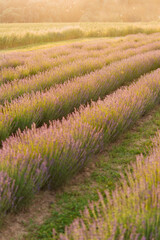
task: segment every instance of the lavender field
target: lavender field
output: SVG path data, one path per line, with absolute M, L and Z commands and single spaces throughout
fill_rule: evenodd
M 100 38 L 90 41 L 76 42 L 56 47 L 35 50 L 0 52 L 0 221 L 3 228 L 6 217 L 12 214 L 19 214 L 30 205 L 37 195 L 49 189 L 53 194 L 82 174 L 96 156 L 104 152 L 115 141 L 120 140 L 125 131 L 129 131 L 134 124 L 152 111 L 160 102 L 160 33 L 148 33 L 137 33 L 116 39 Z M 58 232 L 53 223 L 52 232 L 46 237 L 23 237 L 19 239 L 33 240 L 46 239 L 75 240 L 95 240 L 99 239 L 118 240 L 160 240 L 160 143 L 160 131 L 150 144 L 152 148 L 147 156 L 137 156 L 137 162 L 130 164 L 131 169 L 120 173 L 121 177 L 119 184 L 112 192 L 107 189 L 96 189 L 99 200 L 91 203 L 83 210 L 78 218 L 74 217 L 70 226 L 66 222 L 64 230 Z M 0 229 L 0 240 L 11 239 L 3 236 Z

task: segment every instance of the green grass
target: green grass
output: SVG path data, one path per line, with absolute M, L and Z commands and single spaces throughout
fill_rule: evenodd
M 83 38 L 81 39 L 75 39 L 62 41 L 58 42 L 54 42 L 42 43 L 41 44 L 39 43 L 31 44 L 23 46 L 16 47 L 8 49 L 1 50 L 2 55 L 3 54 L 11 52 L 23 52 L 32 51 L 40 49 L 48 49 L 54 47 L 66 45 L 76 43 L 78 43 L 90 41 L 97 40 L 97 38 Z M 110 40 L 112 38 L 106 37 L 104 38 L 99 38 L 102 39 Z M 111 40 L 117 40 L 115 39 L 117 38 L 113 39 Z
M 120 178 L 120 172 L 124 172 L 131 162 L 135 161 L 137 155 L 142 153 L 144 156 L 148 155 L 151 147 L 151 137 L 153 137 L 158 129 L 160 129 L 160 105 L 158 105 L 152 112 L 144 117 L 133 126 L 132 129 L 121 136 L 121 139 L 116 142 L 111 144 L 104 152 L 96 156 L 94 160 L 94 166 L 90 164 L 87 170 L 88 174 L 82 175 L 82 179 L 75 184 L 71 184 L 65 188 L 66 190 L 61 189 L 61 193 L 56 193 L 56 202 L 51 205 L 50 211 L 51 215 L 43 224 L 39 226 L 33 223 L 34 221 L 27 226 L 29 233 L 24 239 L 27 240 L 41 240 L 39 239 L 48 240 L 53 240 L 52 235 L 52 229 L 55 228 L 58 233 L 63 232 L 65 225 L 71 224 L 74 219 L 81 215 L 80 213 L 88 203 L 88 201 L 96 200 L 98 199 L 97 192 L 98 189 L 102 191 L 106 189 L 113 191 Z
M 110 37 L 125 36 L 129 34 L 144 33 L 148 34 L 160 31 L 160 22 L 142 23 L 118 23 L 96 22 L 94 23 L 41 23 L 43 24 L 38 23 L 24 24 L 25 23 L 17 24 L 0 24 L 0 49 L 7 49 L 20 47 L 28 45 L 48 43 L 53 42 L 57 42 L 67 40 L 85 38 Z

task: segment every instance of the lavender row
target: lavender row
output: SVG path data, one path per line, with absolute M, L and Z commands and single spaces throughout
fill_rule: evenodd
M 99 100 L 97 103 L 93 102 L 91 106 L 83 107 L 78 111 L 71 115 L 61 121 L 53 121 L 49 126 L 45 125 L 37 129 L 34 123 L 31 130 L 26 130 L 22 133 L 19 131 L 16 136 L 12 136 L 3 143 L 3 147 L 0 151 L 0 170 L 7 173 L 9 178 L 13 179 L 15 186 L 13 190 L 12 195 L 16 194 L 14 206 L 20 205 L 25 202 L 31 197 L 40 189 L 46 186 L 57 187 L 82 169 L 87 163 L 90 156 L 104 149 L 104 147 L 108 142 L 134 123 L 140 117 L 160 100 L 160 69 L 155 71 L 142 77 L 135 83 L 128 87 L 123 87 L 111 95 L 107 96 L 103 101 Z
M 26 61 L 24 58 L 25 57 L 17 56 L 13 55 L 15 56 L 7 56 L 4 54 L 5 55 L 1 55 L 0 58 L 0 70 L 2 70 L 4 68 L 10 68 L 8 67 L 12 68 L 16 68 L 17 66 L 24 65 Z
M 96 49 L 90 52 L 84 49 L 78 48 L 77 47 L 75 52 L 72 48 L 68 46 L 56 48 L 52 48 L 48 50 L 35 51 L 31 54 L 30 55 L 27 51 L 26 58 L 24 58 L 24 54 L 21 63 L 23 64 L 18 64 L 17 54 L 14 60 L 14 54 L 10 55 L 5 55 L 0 58 L 5 59 L 1 62 L 3 63 L 4 61 L 4 65 L 12 65 L 10 64 L 16 65 L 17 62 L 17 66 L 2 68 L 0 72 L 2 82 L 3 81 L 11 81 L 14 79 L 19 79 L 23 77 L 31 76 L 43 71 L 50 69 L 59 65 L 67 63 L 74 60 L 78 57 L 78 58 L 83 56 L 83 54 L 87 56 L 87 52 L 89 57 L 90 56 L 94 55 L 99 56 L 98 52 L 99 53 L 103 51 L 102 50 L 106 50 L 106 52 L 106 53 L 111 52 L 114 47 L 113 47 L 107 51 L 107 47 L 106 44 L 105 43 L 100 41 L 102 44 L 103 48 L 100 50 Z M 19 63 L 21 58 L 22 57 L 19 57 Z M 75 58 L 72 60 L 73 56 Z
M 107 42 L 109 45 L 113 46 L 118 44 L 121 45 L 121 43 L 123 48 L 123 42 L 126 42 L 126 44 L 129 44 L 129 42 L 136 43 L 136 42 L 140 44 L 143 42 L 148 43 L 150 43 L 155 40 L 156 41 L 160 40 L 160 34 L 158 33 L 154 33 L 150 35 L 142 34 L 143 33 L 139 33 L 137 34 L 133 34 L 118 38 L 119 39 L 113 38 L 109 40 L 108 38 Z M 90 50 L 88 51 L 95 49 L 103 49 L 103 45 L 99 44 L 99 43 L 96 39 L 95 43 L 94 41 L 87 43 L 83 45 L 83 49 Z M 71 46 L 77 45 L 81 45 L 82 44 L 76 43 Z M 138 46 L 137 44 L 136 46 Z
M 67 55 L 72 52 L 73 48 L 75 50 L 83 49 L 88 51 L 89 50 L 102 50 L 113 45 L 113 43 L 111 42 L 107 42 L 106 40 L 102 40 L 96 41 L 98 40 L 94 41 L 79 43 L 75 43 L 65 46 L 60 46 L 47 49 L 43 50 L 37 50 L 24 52 L 20 52 L 4 53 L 0 54 L 0 69 L 5 68 L 11 67 L 16 68 L 14 67 L 22 65 L 25 63 L 29 64 L 28 63 L 28 59 L 30 59 L 34 58 L 38 55 L 40 57 L 45 56 L 49 58 L 56 58 L 60 56 L 64 56 Z M 132 36 L 129 40 L 133 42 L 134 41 L 146 40 L 147 38 L 147 42 L 154 40 L 160 40 L 158 34 L 151 34 L 148 38 L 148 35 L 141 34 L 137 34 L 134 36 L 133 34 Z M 115 46 L 120 43 L 119 41 L 125 41 L 125 40 L 126 39 L 122 38 L 120 40 L 115 42 L 114 43 L 114 47 Z M 128 37 L 126 40 L 127 41 L 128 41 Z
M 60 46 L 55 46 L 44 49 L 42 48 L 34 50 L 28 51 L 19 52 L 15 51 L 11 52 L 5 52 L 0 54 L 0 60 L 1 58 L 0 64 L 0 68 L 6 67 L 7 67 L 11 66 L 7 63 L 10 59 L 11 61 L 15 58 L 16 60 L 17 58 L 24 59 L 24 60 L 27 58 L 35 58 L 35 56 L 45 56 L 49 58 L 56 58 L 60 56 L 64 56 L 70 54 L 70 53 L 73 49 L 82 50 L 88 50 L 88 46 L 93 46 L 93 50 L 105 49 L 111 46 L 111 43 L 109 43 L 104 39 L 102 40 L 97 41 L 93 41 L 77 43 L 68 44 Z M 147 37 L 147 41 L 149 41 L 148 36 L 149 35 L 142 35 L 141 33 L 140 38 L 137 34 L 136 40 L 146 39 Z M 159 40 L 159 38 L 158 34 L 152 34 L 150 40 L 155 38 Z M 12 62 L 11 65 L 12 67 Z
M 158 132 L 156 140 L 158 146 L 154 148 L 151 155 L 145 159 L 143 156 L 138 156 L 136 164 L 132 165 L 133 172 L 127 171 L 126 173 L 128 182 L 122 174 L 121 187 L 116 189 L 111 196 L 108 191 L 105 191 L 104 197 L 99 191 L 99 201 L 95 203 L 90 203 L 88 208 L 86 208 L 79 219 L 74 220 L 70 227 L 66 226 L 65 233 L 60 235 L 59 240 L 100 240 L 113 240 L 117 239 L 126 240 L 130 239 L 131 240 L 156 240 L 160 239 L 160 190 L 159 192 L 160 184 L 160 132 Z M 54 236 L 55 238 L 55 230 L 53 230 Z M 155 139 L 152 143 L 155 144 Z
M 48 70 L 67 63 L 75 61 L 76 58 L 83 59 L 87 58 L 88 57 L 98 57 L 100 53 L 98 52 L 100 51 L 94 51 L 89 53 L 85 51 L 77 51 L 75 55 L 75 53 L 72 53 L 57 57 L 58 58 L 51 59 L 45 56 L 40 56 L 38 55 L 33 58 L 33 56 L 30 60 L 30 57 L 27 61 L 29 62 L 25 64 L 26 65 L 15 67 L 17 68 L 5 68 L 1 70 L 0 76 L 1 76 L 0 80 L 0 84 L 2 84 L 6 82 L 11 82 L 16 79 L 19 79 L 35 75 L 37 74 Z
M 114 39 L 108 40 L 110 39 L 101 39 L 77 43 L 78 42 L 63 46 L 53 47 L 46 49 L 41 49 L 23 52 L 15 52 L 17 51 L 6 53 L 1 53 L 0 56 L 1 61 L 0 62 L 0 68 L 1 68 L 6 65 L 6 67 L 12 66 L 12 62 L 10 66 L 9 62 L 15 59 L 22 58 L 25 60 L 25 58 L 33 58 L 37 55 L 39 56 L 44 55 L 50 58 L 55 58 L 58 56 L 60 56 L 68 54 L 74 49 L 74 50 L 83 49 L 88 51 L 97 50 L 101 50 L 112 47 L 113 46 L 115 47 L 119 45 L 123 46 L 128 43 L 131 42 L 136 44 L 136 42 L 140 44 L 143 41 L 147 43 L 160 40 L 160 36 L 159 33 L 154 33 L 149 35 L 138 33 L 140 34 L 134 34 L 119 38 L 120 39 Z
M 38 128 L 44 123 L 48 124 L 50 120 L 60 119 L 68 114 L 72 112 L 82 104 L 86 104 L 89 102 L 98 100 L 99 97 L 104 98 L 108 94 L 123 85 L 127 84 L 140 76 L 145 73 L 160 67 L 160 50 L 157 50 L 142 54 L 114 63 L 107 67 L 105 67 L 100 70 L 88 75 L 81 77 L 77 78 L 73 81 L 69 81 L 65 84 L 59 85 L 55 88 L 51 88 L 49 91 L 41 93 L 40 92 L 29 94 L 14 100 L 10 103 L 6 103 L 0 110 L 1 115 L 0 124 L 0 141 L 4 140 L 17 130 L 19 127 L 22 131 L 27 127 L 31 127 L 32 123 L 35 123 Z
M 0 75 L 1 76 L 0 80 L 1 84 L 8 81 L 12 81 L 15 79 L 19 79 L 23 77 L 31 76 L 37 74 L 38 72 L 42 72 L 50 69 L 54 67 L 58 66 L 62 64 L 68 63 L 68 61 L 75 61 L 73 60 L 79 57 L 83 58 L 87 57 L 88 52 L 88 57 L 91 56 L 95 56 L 99 57 L 103 54 L 109 54 L 112 52 L 114 52 L 131 48 L 135 48 L 146 44 L 155 42 L 157 38 L 159 41 L 159 37 L 153 37 L 153 38 L 145 40 L 146 41 L 140 39 L 140 42 L 128 41 L 126 40 L 118 45 L 113 44 L 113 46 L 105 49 L 105 43 L 103 43 L 101 47 L 92 50 L 91 52 L 85 51 L 87 50 L 77 49 L 75 51 L 67 46 L 60 50 L 55 51 L 54 55 L 54 59 L 52 59 L 53 57 L 53 52 L 52 54 L 53 49 L 50 49 L 50 55 L 44 53 L 46 52 L 43 51 L 34 53 L 32 57 L 28 58 L 26 64 L 22 66 L 19 66 L 15 68 L 5 68 L 1 70 Z M 56 54 L 60 57 L 56 58 L 55 59 L 55 55 Z M 84 55 L 86 54 L 86 56 L 82 55 L 84 51 Z M 75 55 L 74 59 L 73 58 Z
M 151 50 L 158 49 L 160 48 L 160 42 L 154 42 L 156 43 L 151 43 L 147 45 L 139 47 L 135 49 L 130 49 L 123 51 L 119 51 L 112 53 L 107 56 L 101 56 L 101 53 L 99 58 L 92 58 L 88 58 L 85 60 L 77 60 L 76 62 L 70 63 L 52 70 L 39 74 L 28 79 L 15 80 L 11 83 L 1 85 L 0 90 L 0 103 L 3 104 L 6 100 L 9 101 L 22 95 L 25 93 L 29 93 L 44 90 L 54 86 L 57 84 L 63 83 L 69 79 L 81 75 L 103 68 L 103 66 L 116 61 L 123 59 L 128 58 L 137 54 L 147 52 Z M 81 54 L 81 58 L 83 56 L 85 59 L 85 54 Z M 70 60 L 75 58 L 71 56 Z M 92 52 L 92 56 L 96 53 Z M 91 77 L 95 75 L 91 73 Z
M 45 56 L 47 58 L 56 58 L 62 56 L 68 55 L 71 51 L 69 47 L 65 46 L 59 46 L 57 49 L 56 47 L 43 50 L 38 50 L 22 52 L 18 52 L 4 53 L 0 54 L 0 69 L 7 68 L 13 68 L 13 69 L 19 66 L 26 64 L 28 65 L 30 60 L 32 59 L 36 59 L 37 57 L 41 58 Z

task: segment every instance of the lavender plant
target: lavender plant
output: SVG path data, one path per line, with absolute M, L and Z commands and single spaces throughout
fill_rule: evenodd
M 33 127 L 22 132 L 19 129 L 15 136 L 11 136 L 3 143 L 3 147 L 0 150 L 0 214 L 9 211 L 12 207 L 17 208 L 29 202 L 36 192 L 45 187 L 57 187 L 62 184 L 83 168 L 89 160 L 90 156 L 104 149 L 105 144 L 122 132 L 132 124 L 155 104 L 159 102 L 160 90 L 160 69 L 157 70 L 140 78 L 139 80 L 128 87 L 124 87 L 102 100 L 95 103 L 91 100 L 97 100 L 99 97 L 104 98 L 106 94 L 110 93 L 122 85 L 128 83 L 142 74 L 159 67 L 159 60 L 160 56 L 159 51 L 154 51 L 129 58 L 106 67 L 102 66 L 111 62 L 154 49 L 159 49 L 159 42 L 153 43 L 143 46 L 142 42 L 134 45 L 133 41 L 132 44 L 134 49 L 122 50 L 132 46 L 130 43 L 122 43 L 120 52 L 116 52 L 118 48 L 116 46 L 111 54 L 96 60 L 86 66 L 87 61 L 83 63 L 83 68 L 78 70 L 76 64 L 69 64 L 57 69 L 64 69 L 71 65 L 74 68 L 69 69 L 67 76 L 71 77 L 76 71 L 80 73 L 94 70 L 95 72 L 87 75 L 83 77 L 79 77 L 62 85 L 52 88 L 48 91 L 29 94 L 4 105 L 6 106 L 0 106 L 0 130 L 1 140 L 6 138 L 20 127 L 23 130 L 26 126 Z M 33 87 L 28 89 L 27 80 L 17 80 L 12 82 L 22 84 L 16 93 L 17 84 L 15 88 L 11 88 L 10 92 L 11 98 L 32 90 L 36 91 L 46 89 L 55 84 L 52 79 L 46 77 L 47 85 L 43 82 L 43 79 L 32 81 Z M 135 216 L 129 226 L 131 231 L 127 230 L 125 225 L 119 224 L 119 219 L 126 223 L 128 218 L 123 217 L 123 213 L 115 223 L 116 229 L 111 232 L 124 237 L 140 238 L 146 236 L 144 232 L 137 233 L 134 228 L 135 222 L 139 228 L 142 218 L 138 221 Z M 147 215 L 146 212 L 141 216 L 146 218 L 141 230 L 146 229 L 148 237 L 150 233 L 148 229 L 153 229 L 152 226 L 158 226 L 159 215 Z M 92 46 L 87 45 L 83 46 L 87 48 L 93 58 L 104 51 L 107 55 L 110 51 L 107 44 L 101 47 L 96 45 Z M 56 54 L 53 49 L 53 52 L 43 52 L 40 59 L 48 59 L 46 65 L 55 58 L 57 62 Z M 49 120 L 61 118 L 74 110 L 74 108 L 86 103 L 93 102 L 86 107 L 83 106 L 77 111 L 61 121 L 54 121 L 49 123 Z M 71 45 L 69 50 L 61 49 L 62 58 L 73 60 L 75 56 L 69 55 L 70 49 L 76 47 Z M 45 122 L 49 125 L 43 125 L 40 129 L 35 128 Z M 100 215 L 100 221 L 104 222 L 104 216 Z M 33 73 L 39 71 L 39 65 L 36 71 L 36 65 Z M 95 67 L 104 69 L 95 71 Z M 35 85 L 39 82 L 42 80 L 42 85 Z M 156 189 L 151 195 L 157 195 Z M 156 231 L 154 237 L 159 237 Z M 148 219 L 153 220 L 148 224 Z M 62 82 L 68 80 L 65 77 Z M 82 46 L 77 46 L 81 50 Z M 27 72 L 31 74 L 31 69 Z M 65 76 L 66 72 L 60 76 Z M 24 88 L 23 83 L 27 83 Z M 34 55 L 35 58 L 40 55 Z M 57 70 L 57 76 L 60 74 Z M 77 62 L 82 63 L 79 59 Z M 40 89 L 35 87 L 40 86 Z
M 0 111 L 1 115 L 0 124 L 0 139 L 4 140 L 18 129 L 24 130 L 26 126 L 30 128 L 33 122 L 37 127 L 41 126 L 44 122 L 48 124 L 50 120 L 54 120 L 59 119 L 74 111 L 74 108 L 78 108 L 82 104 L 86 104 L 92 100 L 98 100 L 99 97 L 103 98 L 112 91 L 124 84 L 127 84 L 148 71 L 155 69 L 160 66 L 160 51 L 158 50 L 156 51 L 152 51 L 145 54 L 135 56 L 113 64 L 89 75 L 85 75 L 84 77 L 78 78 L 63 85 L 61 85 L 46 92 L 42 93 L 39 92 L 35 94 L 33 93 L 17 99 L 10 103 L 6 103 L 4 107 L 2 107 Z
M 109 47 L 105 41 L 99 41 L 98 46 L 94 47 L 95 43 L 90 44 L 86 43 L 83 44 L 84 47 L 73 52 L 73 48 L 67 46 L 59 48 L 54 48 L 47 50 L 36 51 L 29 54 L 28 51 L 25 55 L 19 54 L 22 58 L 26 55 L 25 64 L 19 64 L 16 68 L 12 68 L 8 62 L 10 67 L 4 68 L 0 71 L 0 77 L 1 75 L 0 82 L 1 84 L 10 81 L 37 74 L 37 73 L 45 71 L 57 66 L 67 63 L 69 61 L 73 61 L 73 55 L 74 59 L 79 58 L 85 58 L 85 54 L 88 54 L 88 56 L 95 56 L 99 57 L 103 54 L 110 54 L 114 52 L 122 50 L 126 50 L 130 48 L 134 48 L 142 46 L 153 42 L 153 40 L 156 45 L 156 41 L 159 41 L 159 36 L 153 34 L 148 39 L 146 35 L 144 40 L 144 35 L 143 38 L 140 34 L 140 37 L 136 36 L 136 40 L 137 39 L 141 40 L 139 42 L 135 42 L 133 37 L 128 42 L 128 38 L 118 44 L 116 43 Z M 14 57 L 14 54 L 10 54 L 5 56 L 5 57 L 9 63 L 8 58 Z M 17 52 L 15 55 L 17 59 Z M 87 49 L 91 49 L 91 53 L 89 50 Z M 66 56 L 71 55 L 72 56 Z M 5 61 L 4 62 L 5 67 Z
M 76 76 L 85 74 L 100 68 L 100 69 L 109 64 L 113 62 L 128 58 L 137 54 L 148 52 L 155 49 L 155 50 L 160 48 L 160 42 L 156 42 L 151 44 L 150 44 L 137 48 L 130 49 L 123 51 L 120 50 L 114 53 L 110 54 L 105 57 L 101 57 L 102 53 L 104 54 L 106 52 L 98 53 L 92 52 L 90 56 L 87 52 L 87 60 L 80 60 L 74 62 L 75 56 L 73 55 L 70 56 L 70 61 L 73 60 L 73 63 L 70 63 L 64 66 L 59 67 L 55 69 L 38 74 L 30 78 L 26 78 L 19 80 L 15 80 L 10 83 L 2 84 L 0 88 L 0 103 L 3 104 L 6 100 L 10 101 L 13 99 L 26 93 L 34 92 L 38 91 L 42 91 L 49 88 L 61 83 L 65 82 L 69 79 L 71 79 Z M 76 54 L 79 59 L 79 56 L 86 58 L 86 54 L 82 52 L 80 55 Z M 56 62 L 62 62 L 67 59 L 65 58 L 59 60 Z M 7 73 L 9 72 L 7 69 Z M 91 56 L 91 58 L 88 57 Z
M 14 180 L 11 178 L 9 176 L 6 172 L 2 171 L 0 171 L 0 224 L 3 216 L 10 210 L 15 208 L 16 207 L 15 203 L 16 205 L 17 195 L 16 197 L 17 192 L 17 188 L 15 184 L 15 180 Z
M 142 156 L 137 157 L 137 161 L 136 164 L 132 165 L 132 173 L 129 169 L 126 173 L 128 179 L 122 174 L 121 187 L 117 187 L 115 191 L 111 194 L 107 191 L 102 195 L 99 191 L 99 201 L 97 202 L 90 203 L 88 208 L 86 208 L 84 212 L 81 213 L 81 218 L 75 220 L 70 226 L 65 228 L 65 234 L 61 234 L 59 238 L 61 240 L 95 240 L 99 239 L 112 240 L 118 239 L 127 240 L 137 240 L 135 239 L 144 240 L 156 240 L 160 239 L 160 190 L 159 192 L 160 184 L 160 163 L 159 159 L 160 155 L 160 149 L 159 145 L 160 139 L 160 132 L 158 132 L 156 139 L 157 146 L 154 147 L 150 156 L 146 159 Z M 52 233 L 55 233 L 54 229 Z
M 0 151 L 0 167 L 1 171 L 7 172 L 10 178 L 14 179 L 15 182 L 19 189 L 16 195 L 21 204 L 27 201 L 29 196 L 27 193 L 30 191 L 34 196 L 34 192 L 46 186 L 57 187 L 75 174 L 86 165 L 91 155 L 104 149 L 105 144 L 126 129 L 132 124 L 155 104 L 159 101 L 160 91 L 160 69 L 142 77 L 135 83 L 128 87 L 123 88 L 108 96 L 102 101 L 100 100 L 96 103 L 92 103 L 92 105 L 85 108 L 83 107 L 78 111 L 71 115 L 61 121 L 53 121 L 47 128 L 47 125 L 37 129 L 35 125 L 33 125 L 31 130 L 26 130 L 22 133 L 19 131 L 16 136 L 12 136 L 3 143 L 3 147 Z M 48 172 L 38 170 L 44 161 L 47 171 Z M 35 183 L 37 178 L 39 179 L 37 188 Z M 42 173 L 40 178 L 36 176 L 39 172 Z

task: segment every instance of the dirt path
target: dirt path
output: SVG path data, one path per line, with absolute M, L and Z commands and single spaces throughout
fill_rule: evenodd
M 9 240 L 13 239 L 15 240 L 19 240 L 23 239 L 23 237 L 27 232 L 27 227 L 29 224 L 33 219 L 35 224 L 42 224 L 45 218 L 49 217 L 49 213 L 50 205 L 55 202 L 54 201 L 54 192 L 44 191 L 46 192 L 41 192 L 37 194 L 31 205 L 25 210 L 24 210 L 16 215 L 10 214 L 5 218 L 4 225 L 1 229 L 0 232 L 0 240 Z

